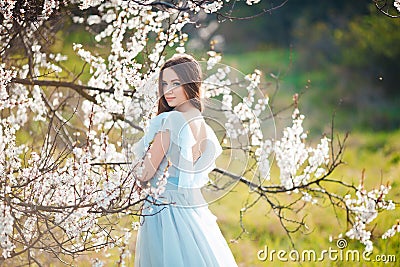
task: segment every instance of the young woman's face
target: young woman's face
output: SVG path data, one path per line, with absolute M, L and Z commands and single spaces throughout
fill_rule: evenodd
M 180 105 L 187 101 L 188 99 L 185 93 L 184 88 L 179 78 L 175 72 L 172 68 L 168 68 L 162 71 L 162 91 L 167 102 L 170 107 L 175 107 Z

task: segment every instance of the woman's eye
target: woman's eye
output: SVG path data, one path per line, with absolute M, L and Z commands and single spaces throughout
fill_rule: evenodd
M 167 85 L 167 83 L 163 82 L 162 85 L 164 87 L 168 86 Z
M 176 86 L 180 86 L 180 83 L 178 82 L 174 82 L 173 85 Z

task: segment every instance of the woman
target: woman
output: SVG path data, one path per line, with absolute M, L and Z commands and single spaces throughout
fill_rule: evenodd
M 135 266 L 139 267 L 162 266 L 172 267 L 201 266 L 207 267 L 216 266 L 237 266 L 233 256 L 216 222 L 216 218 L 210 211 L 207 204 L 202 195 L 200 189 L 208 180 L 208 174 L 215 166 L 215 159 L 221 154 L 222 150 L 213 130 L 205 122 L 201 114 L 203 107 L 200 99 L 201 71 L 198 62 L 188 55 L 181 54 L 168 60 L 161 69 L 159 77 L 159 92 L 158 111 L 157 116 L 151 119 L 144 136 L 136 145 L 136 153 L 144 156 L 142 176 L 137 179 L 145 183 L 149 182 L 154 189 L 167 176 L 165 190 L 160 190 L 156 196 L 148 196 L 142 210 L 141 224 L 139 228 L 136 246 Z

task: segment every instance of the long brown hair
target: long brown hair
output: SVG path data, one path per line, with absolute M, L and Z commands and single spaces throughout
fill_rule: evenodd
M 163 90 L 162 81 L 163 70 L 170 68 L 176 73 L 184 89 L 185 94 L 194 107 L 196 107 L 201 113 L 203 110 L 203 105 L 201 101 L 201 86 L 202 72 L 199 64 L 192 56 L 185 54 L 177 54 L 165 62 L 161 68 L 159 75 L 159 86 L 158 93 L 159 91 L 158 110 L 157 115 L 166 112 L 173 110 L 175 108 L 169 106 L 165 98 Z

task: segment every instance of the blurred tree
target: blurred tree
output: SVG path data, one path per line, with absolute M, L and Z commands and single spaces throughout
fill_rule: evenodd
M 311 24 L 322 21 L 328 24 L 338 25 L 343 24 L 350 18 L 356 15 L 368 13 L 368 7 L 365 1 L 346 1 L 342 0 L 336 1 L 314 1 L 310 0 L 298 1 L 287 1 L 285 5 L 278 9 L 273 10 L 262 16 L 259 16 L 250 20 L 241 20 L 227 21 L 220 25 L 218 32 L 224 35 L 226 41 L 230 44 L 227 52 L 236 52 L 252 50 L 266 45 L 279 46 L 288 46 L 294 42 L 293 30 L 297 25 L 299 19 L 305 20 Z M 237 10 L 237 15 L 244 16 L 249 16 L 262 11 L 280 3 L 272 3 L 268 1 L 263 1 L 254 6 L 242 8 Z M 307 28 L 303 28 L 303 32 L 309 32 Z
M 400 58 L 400 33 L 398 30 L 400 26 L 400 19 L 393 19 L 383 16 L 374 6 L 370 6 L 370 14 L 362 16 L 358 16 L 351 20 L 347 27 L 342 29 L 337 29 L 335 33 L 335 41 L 340 45 L 342 53 L 342 64 L 351 68 L 354 71 L 370 74 L 366 77 L 371 77 L 370 82 L 375 83 L 381 87 L 389 98 L 393 95 L 400 95 L 400 93 L 397 89 L 397 77 L 400 70 L 400 66 L 398 62 Z

